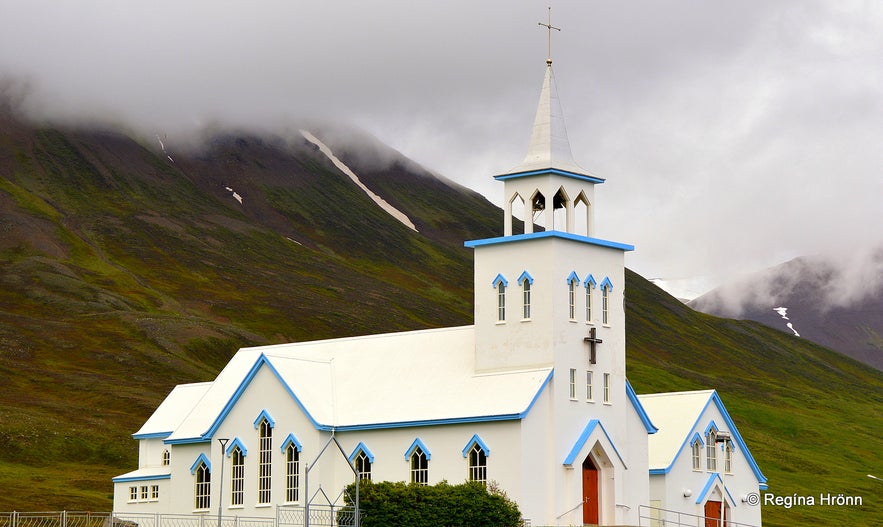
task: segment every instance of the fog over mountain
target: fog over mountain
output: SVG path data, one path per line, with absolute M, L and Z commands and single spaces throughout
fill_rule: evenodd
M 659 0 L 631 3 L 567 1 L 552 3 L 552 57 L 576 161 L 608 182 L 597 189 L 597 236 L 636 244 L 626 263 L 647 277 L 709 276 L 715 282 L 804 255 L 876 245 L 883 236 L 878 228 L 883 164 L 883 3 L 863 1 L 781 0 L 744 2 Z M 491 177 L 512 167 L 523 157 L 547 54 L 547 3 L 505 1 L 416 3 L 399 0 L 313 2 L 269 0 L 114 2 L 83 0 L 76 2 L 0 0 L 0 75 L 4 91 L 21 111 L 40 119 L 113 122 L 136 130 L 144 139 L 162 138 L 170 151 L 183 148 L 203 128 L 246 127 L 295 132 L 303 119 L 349 121 L 434 171 L 502 203 L 501 188 Z M 843 277 L 846 289 L 860 291 L 861 272 Z

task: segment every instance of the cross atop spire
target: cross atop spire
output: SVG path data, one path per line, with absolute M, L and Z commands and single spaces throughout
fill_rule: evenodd
M 547 64 L 551 65 L 552 61 L 551 54 L 551 38 L 552 30 L 556 30 L 560 32 L 562 28 L 556 27 L 551 25 L 551 5 L 548 9 L 548 22 L 544 24 L 545 23 L 539 22 L 538 25 L 541 26 L 546 27 L 548 31 L 548 47 Z

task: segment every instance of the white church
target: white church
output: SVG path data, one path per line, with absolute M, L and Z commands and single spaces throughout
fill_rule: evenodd
M 578 166 L 572 156 L 549 59 L 527 154 L 521 164 L 495 178 L 503 183 L 505 195 L 503 237 L 465 242 L 474 252 L 475 325 L 240 349 L 213 382 L 178 385 L 133 436 L 139 443 L 139 467 L 114 479 L 114 513 L 137 513 L 273 517 L 280 506 L 304 506 L 318 488 L 332 498 L 356 478 L 427 484 L 472 480 L 496 485 L 515 501 L 529 525 L 673 525 L 676 517 L 685 525 L 706 525 L 701 517 L 726 518 L 727 524 L 761 525 L 760 505 L 753 499 L 767 484 L 719 395 L 714 390 L 637 396 L 625 375 L 624 256 L 633 246 L 594 237 L 595 185 L 605 182 Z M 333 436 L 341 450 L 306 470 Z M 524 217 L 523 232 L 514 233 L 514 216 Z

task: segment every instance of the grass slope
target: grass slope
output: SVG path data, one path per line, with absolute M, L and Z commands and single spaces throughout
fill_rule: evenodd
M 110 478 L 137 465 L 137 445 L 129 438 L 176 383 L 210 380 L 239 346 L 471 323 L 472 256 L 461 241 L 495 235 L 501 212 L 476 194 L 440 182 L 406 161 L 360 163 L 360 157 L 346 150 L 340 154 L 362 179 L 410 216 L 421 232 L 416 234 L 382 212 L 320 154 L 302 141 L 238 135 L 216 138 L 204 151 L 174 153 L 175 163 L 118 133 L 30 127 L 0 114 L 0 474 L 0 510 L 80 509 L 105 510 L 111 506 Z M 782 495 L 828 492 L 865 496 L 864 508 L 764 508 L 767 525 L 822 524 L 873 525 L 881 520 L 880 484 L 864 475 L 883 472 L 880 459 L 882 375 L 828 350 L 753 323 L 719 319 L 692 311 L 633 273 L 627 274 L 628 377 L 640 393 L 717 387 L 770 483 L 770 491 Z M 228 185 L 244 197 L 242 205 L 232 198 Z

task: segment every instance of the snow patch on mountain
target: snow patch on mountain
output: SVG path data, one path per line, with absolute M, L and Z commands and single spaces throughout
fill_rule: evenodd
M 233 190 L 231 187 L 228 186 L 224 188 L 229 192 L 231 192 L 233 197 L 241 204 L 242 204 L 243 200 L 242 196 Z
M 380 207 L 394 218 L 410 229 L 419 232 L 411 220 L 405 214 L 394 207 L 363 184 L 355 173 L 337 157 L 334 154 L 329 147 L 311 133 L 305 130 L 299 130 L 304 138 L 318 147 L 321 152 L 340 170 L 345 174 L 375 202 Z
M 777 307 L 772 309 L 779 314 L 785 321 L 790 321 L 786 323 L 786 327 L 792 331 L 796 337 L 801 337 L 797 330 L 795 330 L 792 323 L 787 315 L 788 307 Z

